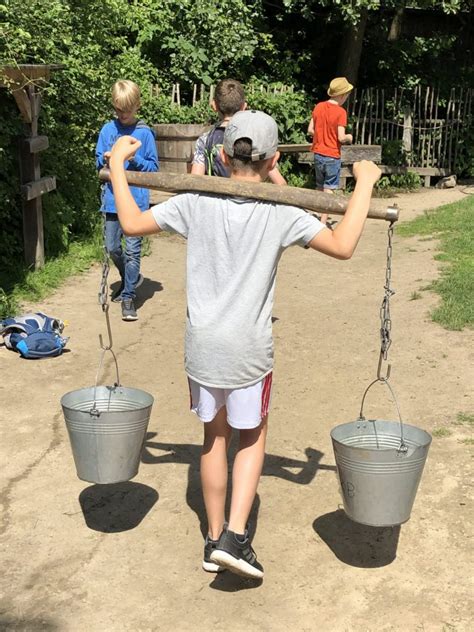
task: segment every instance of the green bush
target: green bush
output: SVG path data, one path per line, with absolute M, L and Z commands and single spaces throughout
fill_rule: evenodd
M 376 185 L 376 190 L 384 192 L 389 192 L 394 189 L 409 191 L 415 190 L 421 186 L 422 182 L 421 178 L 416 172 L 408 172 L 403 174 L 393 174 L 386 176 L 382 176 Z

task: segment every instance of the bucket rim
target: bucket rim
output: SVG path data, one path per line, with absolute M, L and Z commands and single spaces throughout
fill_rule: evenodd
M 121 388 L 127 391 L 141 394 L 146 396 L 150 400 L 149 403 L 145 403 L 134 410 L 139 410 L 144 408 L 148 408 L 154 404 L 154 396 L 150 393 L 142 389 L 121 385 L 98 385 L 96 388 L 96 394 L 100 393 L 102 389 L 108 389 Z M 70 406 L 67 402 L 67 399 L 87 391 L 94 391 L 95 386 L 90 386 L 88 387 L 84 387 L 80 389 L 74 389 L 63 394 L 60 400 L 60 403 L 63 408 L 70 408 Z M 107 411 L 111 414 L 118 411 Z
M 395 424 L 400 427 L 400 420 L 372 419 L 358 419 L 340 424 L 331 429 L 330 434 L 332 441 L 345 447 L 348 445 L 341 440 L 341 439 L 334 436 L 335 432 L 340 429 L 347 428 L 361 422 L 386 422 Z M 425 448 L 430 446 L 432 441 L 432 435 L 424 429 L 414 425 L 403 422 L 403 428 L 404 434 L 407 429 L 415 430 L 416 432 L 421 433 L 424 439 L 423 443 L 417 442 L 417 447 Z M 360 449 L 377 452 L 393 450 L 395 448 L 391 447 L 374 448 L 365 446 Z M 358 446 L 350 446 L 355 448 Z

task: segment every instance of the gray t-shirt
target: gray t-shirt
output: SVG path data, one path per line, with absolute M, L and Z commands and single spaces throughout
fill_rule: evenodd
M 272 313 L 277 267 L 281 255 L 287 247 L 294 245 L 306 246 L 325 225 L 300 208 L 259 201 L 204 194 L 187 193 L 178 195 L 151 209 L 157 223 L 162 230 L 178 233 L 187 239 L 187 316 L 185 346 L 185 368 L 188 376 L 201 384 L 221 388 L 241 388 L 258 382 L 273 369 Z

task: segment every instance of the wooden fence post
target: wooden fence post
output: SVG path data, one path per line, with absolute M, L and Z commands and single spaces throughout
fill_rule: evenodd
M 25 127 L 25 136 L 19 139 L 19 158 L 22 204 L 24 249 L 24 255 L 27 266 L 35 269 L 44 266 L 44 243 L 42 205 L 41 195 L 56 189 L 56 177 L 50 176 L 41 178 L 39 152 L 48 148 L 49 142 L 47 136 L 38 136 L 38 122 L 41 105 L 41 88 L 49 79 L 51 70 L 62 69 L 61 65 L 21 65 L 0 67 L 0 87 L 5 87 L 10 90 L 19 108 Z
M 409 165 L 411 165 L 411 155 L 413 144 L 413 118 L 412 109 L 410 105 L 405 105 L 403 111 L 404 122 L 403 123 L 403 130 L 402 143 L 404 151 L 407 153 Z

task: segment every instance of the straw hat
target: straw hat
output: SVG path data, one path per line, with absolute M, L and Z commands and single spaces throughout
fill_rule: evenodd
M 330 83 L 329 88 L 327 92 L 330 97 L 340 96 L 345 94 L 349 92 L 353 89 L 353 85 L 351 85 L 345 77 L 340 77 L 333 79 Z

